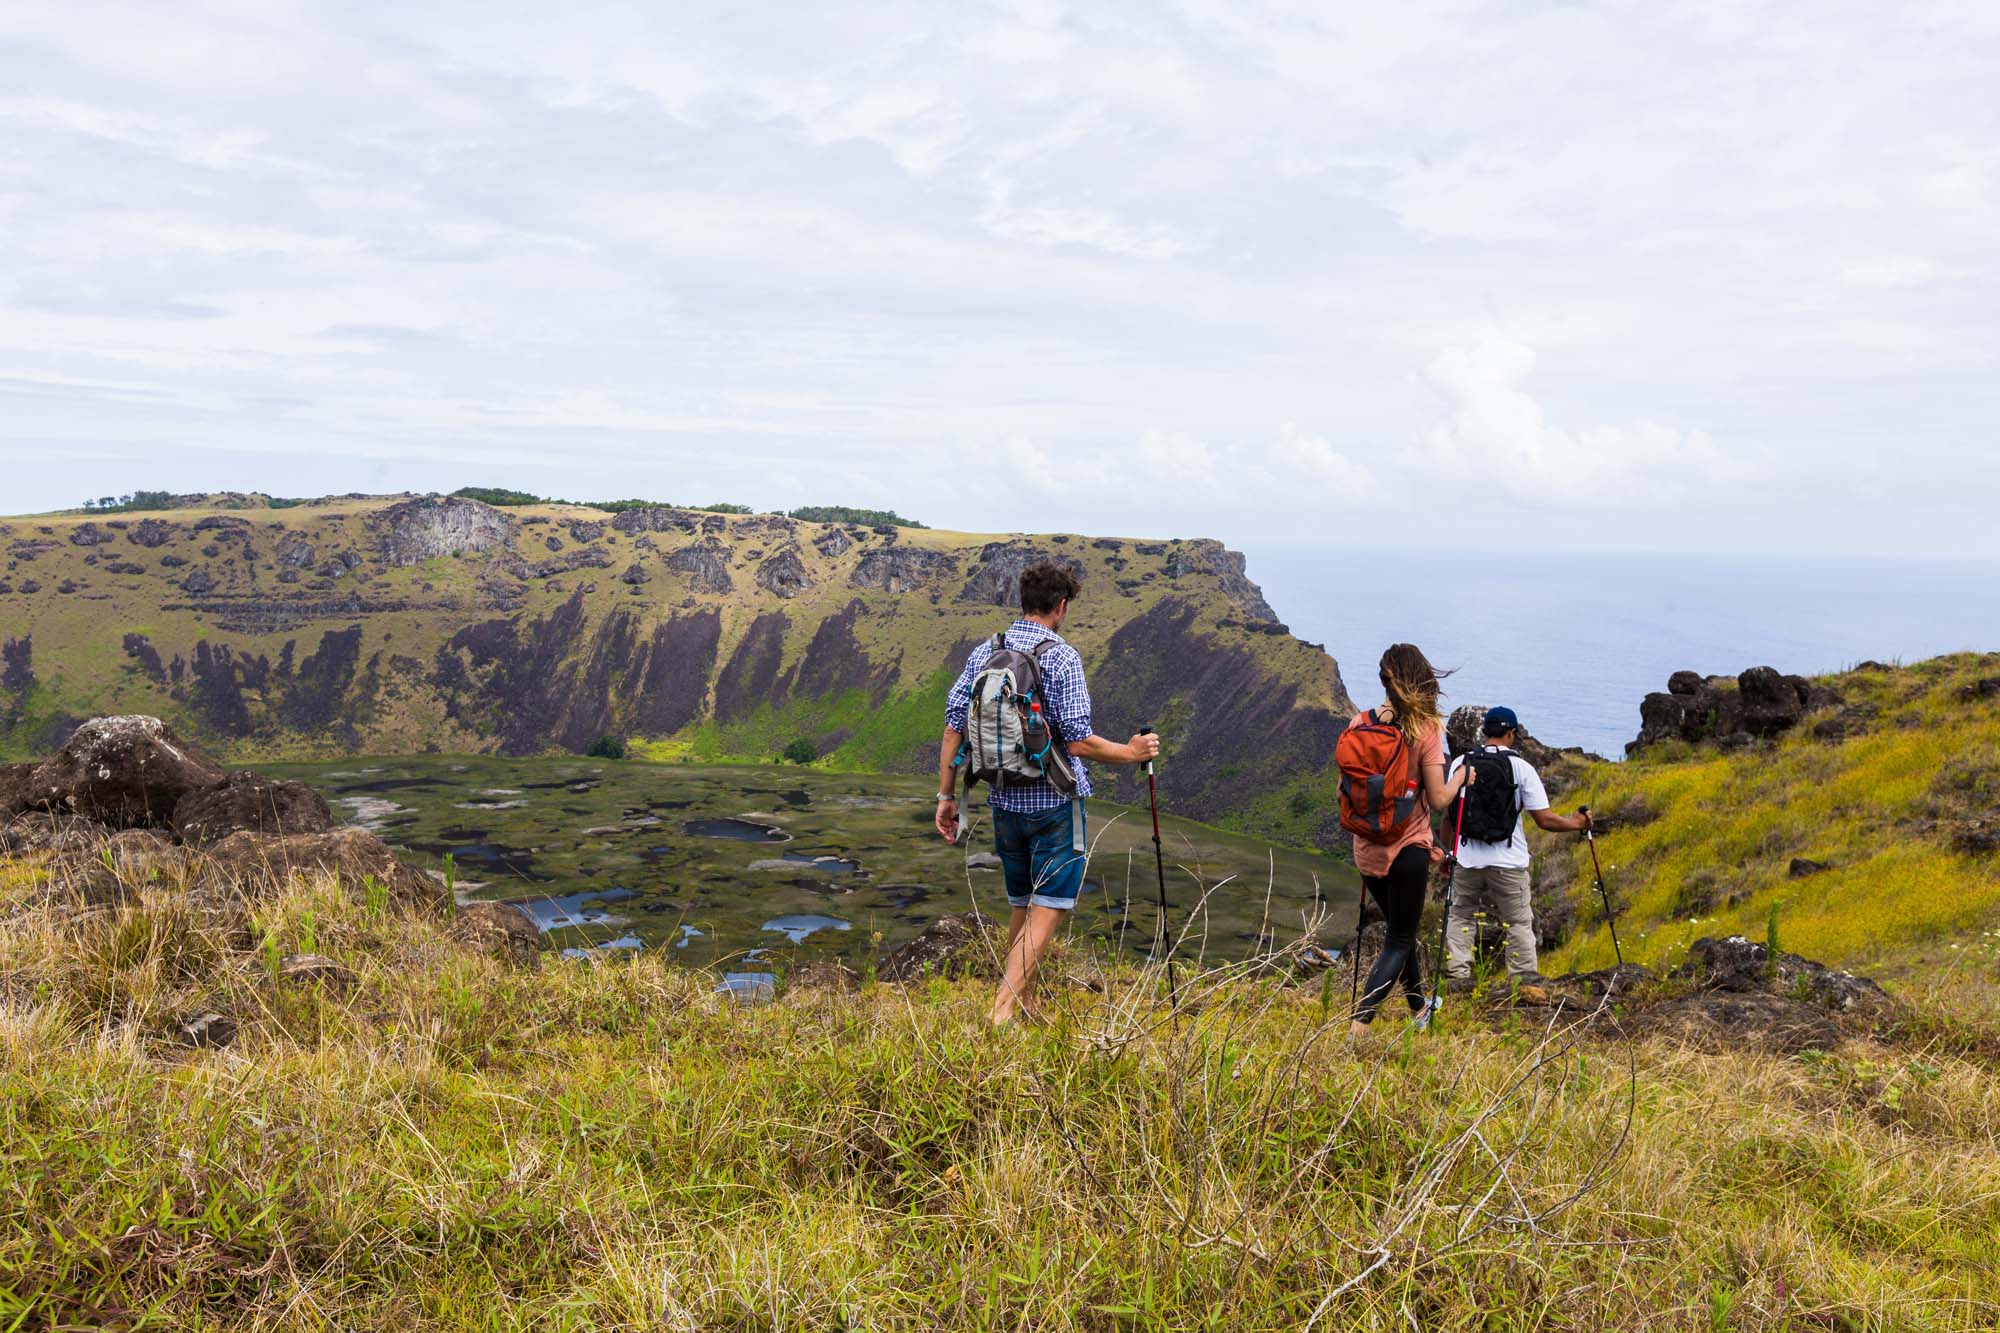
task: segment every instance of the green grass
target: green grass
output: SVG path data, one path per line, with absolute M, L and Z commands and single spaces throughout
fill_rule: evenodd
M 432 922 L 386 915 L 355 888 L 303 883 L 233 919 L 205 919 L 160 884 L 123 908 L 77 915 L 24 906 L 44 871 L 0 862 L 0 971 L 9 986 L 0 1031 L 0 1328 L 345 1329 L 1298 1329 L 1318 1311 L 1321 1328 L 1990 1328 L 1996 1316 L 2000 1092 L 1972 1051 L 2000 1044 L 2000 1004 L 1989 974 L 1907 997 L 1928 1028 L 1915 1046 L 1863 1042 L 1794 1060 L 1643 1045 L 1629 1084 L 1623 1047 L 1547 1041 L 1537 1022 L 1514 1020 L 1348 1050 L 1316 990 L 1249 973 L 1179 977 L 1185 1011 L 1170 1014 L 1158 970 L 1103 972 L 1083 953 L 1057 954 L 1047 1025 L 997 1035 L 984 1026 L 987 981 L 787 992 L 774 1006 L 741 1010 L 716 998 L 705 975 L 648 960 L 518 973 L 449 945 Z M 312 948 L 354 970 L 352 987 L 278 984 L 263 960 Z M 189 1051 L 166 1037 L 177 1020 L 209 1009 L 235 1016 L 241 1031 L 226 1051 Z
M 1951 821 L 1994 811 L 2000 788 L 2000 699 L 1960 697 L 1964 687 L 1997 671 L 2000 659 L 1961 654 L 1887 672 L 1863 672 L 1832 678 L 1849 702 L 1879 709 L 1863 733 L 1834 742 L 1814 738 L 1811 720 L 1772 746 L 1732 753 L 1678 746 L 1586 771 L 1575 800 L 1622 819 L 1598 843 L 1608 879 L 1623 910 L 1627 957 L 1655 964 L 1673 961 L 1693 938 L 1734 933 L 1760 939 L 1771 908 L 1779 904 L 1783 945 L 1809 957 L 1851 966 L 1895 960 L 1922 946 L 1948 947 L 2000 920 L 2000 858 L 1954 851 L 1949 840 Z M 1544 855 L 1569 857 L 1569 887 L 1592 924 L 1600 921 L 1587 853 L 1574 839 L 1543 840 Z M 1610 960 L 1609 936 L 1596 924 L 1551 959 L 1555 965 L 1602 965 Z M 1795 880 L 1787 871 L 1795 856 L 1825 863 L 1830 870 Z

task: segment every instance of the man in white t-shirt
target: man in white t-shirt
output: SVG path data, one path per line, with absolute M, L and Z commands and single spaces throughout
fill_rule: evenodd
M 1482 724 L 1482 746 L 1453 760 L 1450 772 L 1471 761 L 1478 772 L 1467 811 L 1471 827 L 1483 827 L 1493 837 L 1480 841 L 1467 832 L 1460 842 L 1450 913 L 1446 925 L 1446 977 L 1469 981 L 1474 948 L 1473 914 L 1483 906 L 1504 924 L 1506 966 L 1517 985 L 1540 985 L 1531 900 L 1530 853 L 1520 815 L 1525 812 L 1544 831 L 1579 832 L 1590 826 L 1588 814 L 1565 816 L 1552 813 L 1543 782 L 1532 765 L 1513 751 L 1520 725 L 1514 710 L 1499 706 L 1488 710 Z M 1499 829 L 1510 826 L 1509 836 L 1499 837 Z

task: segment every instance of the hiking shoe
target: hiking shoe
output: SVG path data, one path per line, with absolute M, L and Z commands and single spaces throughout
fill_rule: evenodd
M 1411 1027 L 1413 1031 L 1420 1033 L 1428 1031 L 1433 1016 L 1437 1009 L 1441 1008 L 1442 1000 L 1435 1000 L 1414 1014 L 1411 1020 Z

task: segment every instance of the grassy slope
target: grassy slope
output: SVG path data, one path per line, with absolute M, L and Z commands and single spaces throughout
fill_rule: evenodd
M 1657 746 L 1625 764 L 1591 767 L 1573 798 L 1625 819 L 1598 843 L 1607 877 L 1624 912 L 1621 935 L 1629 958 L 1655 964 L 1674 961 L 1694 938 L 1737 932 L 1762 941 L 1775 907 L 1782 947 L 1850 967 L 1948 955 L 2000 926 L 2000 857 L 1955 852 L 1942 821 L 2000 810 L 2000 695 L 1962 697 L 1967 686 L 2000 673 L 2000 655 L 1946 657 L 1892 670 L 1859 671 L 1826 678 L 1850 704 L 1877 710 L 1862 733 L 1834 743 L 1812 737 L 1813 718 L 1769 749 L 1720 754 L 1713 747 Z M 1550 961 L 1553 970 L 1607 964 L 1612 953 L 1591 886 L 1588 852 L 1573 839 L 1543 839 L 1544 854 L 1571 857 L 1571 889 L 1591 925 Z M 1832 869 L 1797 880 L 1787 874 L 1794 856 L 1828 863 Z
M 1619 1140 L 1627 1089 L 1618 1047 L 1588 1047 L 1542 1070 L 1535 1102 L 1500 1100 L 1538 1047 L 1529 1024 L 1349 1052 L 1313 994 L 1242 980 L 1175 1024 L 1160 1022 L 1158 976 L 1098 973 L 1087 958 L 1059 958 L 1060 1002 L 1053 1026 L 997 1036 L 983 1029 L 983 982 L 793 994 L 764 1009 L 721 1005 L 701 976 L 653 961 L 518 974 L 446 946 L 433 925 L 373 915 L 326 884 L 297 886 L 234 940 L 208 933 L 170 897 L 67 920 L 19 910 L 34 872 L 0 862 L 0 969 L 10 993 L 0 1025 L 0 1326 L 228 1329 L 1293 1329 L 1382 1254 L 1378 1268 L 1325 1308 L 1326 1328 L 1992 1328 L 2000 1218 L 2000 1091 L 1977 1052 L 2000 1049 L 2000 994 L 1977 975 L 1911 998 L 1933 1035 L 1921 1049 L 1865 1042 L 1808 1061 L 1641 1046 L 1632 1131 L 1599 1183 L 1528 1231 L 1504 1216 L 1557 1209 Z M 329 954 L 360 974 L 351 992 L 272 984 L 262 959 L 295 950 Z M 237 1015 L 243 1029 L 228 1051 L 190 1052 L 160 1038 L 172 1018 L 213 1007 Z M 1420 1208 L 1412 1186 L 1478 1117 L 1483 1142 L 1522 1149 L 1503 1181 L 1470 1140 Z

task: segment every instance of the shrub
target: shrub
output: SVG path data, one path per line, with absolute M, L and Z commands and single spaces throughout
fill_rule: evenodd
M 627 746 L 624 739 L 610 736 L 600 736 L 586 751 L 587 757 L 621 760 L 627 757 Z
M 781 760 L 801 765 L 811 764 L 819 757 L 816 744 L 808 738 L 800 738 L 792 741 L 783 749 Z

